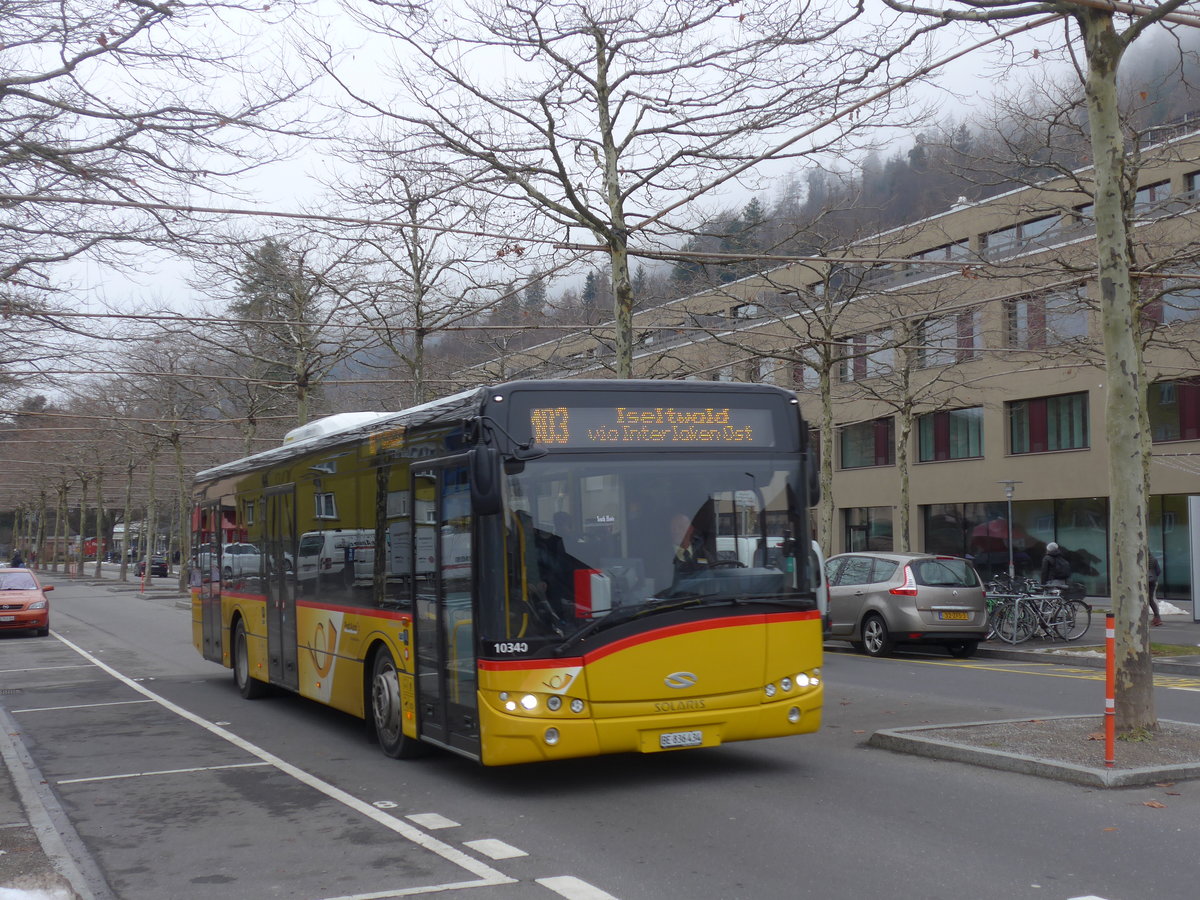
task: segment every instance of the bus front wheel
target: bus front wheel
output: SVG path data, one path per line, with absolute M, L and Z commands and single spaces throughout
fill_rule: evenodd
M 252 677 L 249 665 L 248 641 L 243 620 L 239 619 L 235 627 L 233 642 L 233 673 L 235 683 L 241 695 L 246 699 L 253 700 L 265 697 L 269 690 L 268 685 Z
M 417 740 L 404 734 L 402 706 L 397 669 L 390 651 L 385 647 L 380 647 L 374 657 L 370 690 L 371 707 L 376 738 L 384 754 L 394 758 L 410 758 L 421 755 L 427 748 Z

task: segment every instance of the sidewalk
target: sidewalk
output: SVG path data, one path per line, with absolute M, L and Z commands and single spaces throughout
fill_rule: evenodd
M 998 640 L 981 643 L 976 657 L 1058 663 L 1101 668 L 1105 666 L 1105 615 L 1109 611 L 1108 598 L 1087 598 L 1093 606 L 1090 628 L 1084 636 L 1074 642 L 1054 641 L 1041 638 L 1014 645 Z M 1195 648 L 1194 653 L 1168 657 L 1155 657 L 1153 666 L 1156 673 L 1200 676 L 1200 623 L 1192 620 L 1192 603 L 1184 601 L 1160 601 L 1163 625 L 1150 628 L 1151 643 Z

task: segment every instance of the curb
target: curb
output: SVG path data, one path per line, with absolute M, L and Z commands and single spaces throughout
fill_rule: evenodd
M 875 732 L 866 742 L 869 746 L 918 756 L 965 763 L 996 769 L 1064 781 L 1095 788 L 1115 788 L 1153 784 L 1166 779 L 1178 780 L 1200 778 L 1200 764 L 1190 764 L 1128 769 L 1095 768 L 968 745 L 945 740 L 922 737 L 921 732 L 946 730 L 1029 721 L 1025 718 L 929 726 L 921 726 L 886 729 Z M 1046 719 L 1094 719 L 1095 715 L 1042 717 Z M 1172 724 L 1188 725 L 1163 719 Z

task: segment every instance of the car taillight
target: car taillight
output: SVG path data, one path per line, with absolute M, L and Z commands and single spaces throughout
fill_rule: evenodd
M 889 590 L 889 594 L 904 596 L 916 596 L 918 592 L 916 583 L 910 566 L 904 566 L 904 574 L 905 578 L 904 583 L 900 586 Z

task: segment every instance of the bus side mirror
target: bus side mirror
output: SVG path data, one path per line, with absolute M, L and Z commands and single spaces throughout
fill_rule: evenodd
M 491 515 L 501 512 L 501 494 L 499 473 L 500 455 L 495 447 L 481 444 L 477 444 L 469 450 L 469 463 L 470 485 L 474 515 Z

